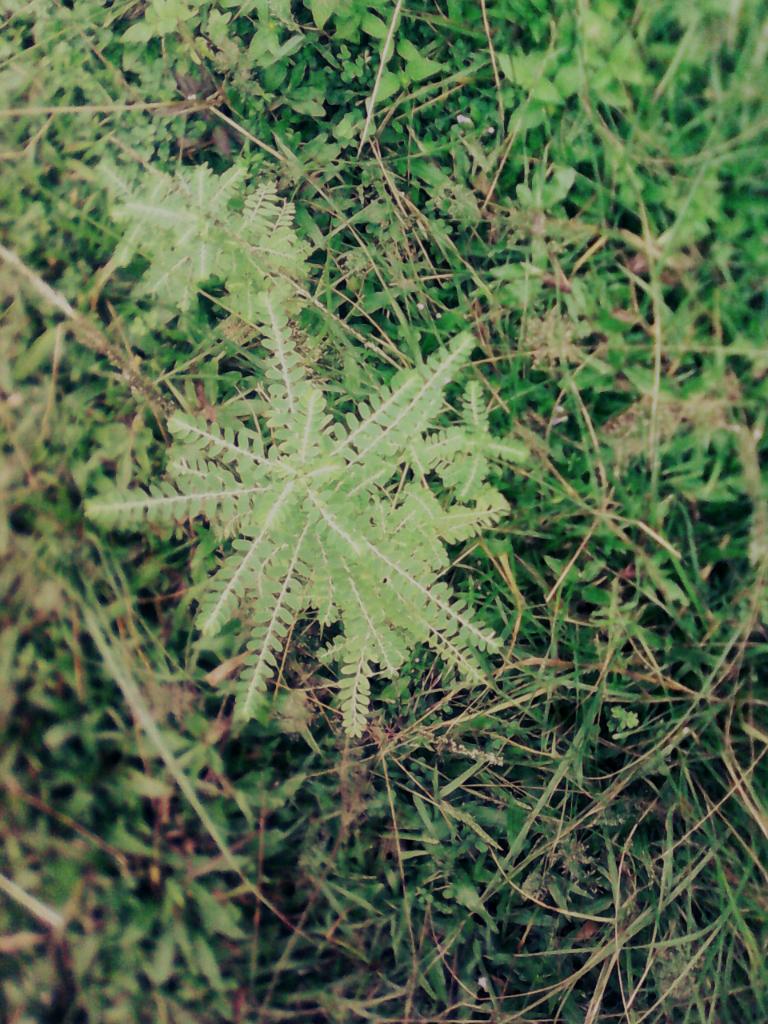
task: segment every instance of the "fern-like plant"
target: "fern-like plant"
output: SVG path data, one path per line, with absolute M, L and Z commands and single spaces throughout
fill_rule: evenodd
M 204 635 L 215 635 L 235 617 L 245 625 L 247 656 L 238 685 L 237 714 L 250 718 L 276 670 L 278 656 L 293 621 L 312 610 L 322 626 L 341 626 L 324 654 L 340 667 L 342 717 L 348 734 L 358 738 L 365 728 L 372 676 L 396 674 L 416 644 L 426 643 L 470 685 L 485 680 L 482 655 L 499 643 L 441 578 L 449 566 L 445 544 L 463 541 L 497 522 L 508 506 L 487 481 L 492 464 L 521 458 L 520 445 L 491 436 L 479 382 L 467 386 L 460 424 L 437 429 L 445 388 L 466 366 L 475 343 L 471 333 L 463 333 L 421 365 L 398 373 L 387 386 L 342 421 L 332 418 L 321 389 L 307 378 L 290 327 L 294 300 L 285 280 L 304 257 L 300 245 L 284 253 L 293 226 L 278 217 L 254 227 L 254 209 L 276 209 L 273 192 L 262 189 L 259 201 L 246 202 L 242 222 L 232 230 L 218 227 L 232 214 L 226 198 L 231 181 L 193 172 L 190 180 L 162 182 L 150 202 L 124 198 L 120 216 L 135 214 L 141 226 L 159 204 L 172 211 L 165 223 L 167 253 L 155 238 L 142 249 L 151 262 L 149 279 L 155 289 L 163 288 L 179 302 L 189 301 L 193 281 L 217 272 L 266 348 L 267 413 L 259 426 L 255 407 L 250 421 L 221 425 L 178 412 L 168 422 L 173 438 L 165 481 L 151 488 L 105 493 L 87 502 L 87 514 L 111 526 L 147 521 L 172 525 L 191 517 L 204 517 L 228 549 L 199 602 L 197 625 Z M 249 269 L 231 239 L 247 236 L 264 257 L 248 291 Z M 188 215 L 175 198 L 191 189 L 200 201 Z M 123 250 L 142 243 L 135 230 Z M 210 240 L 214 250 L 208 256 L 200 234 Z
M 107 164 L 100 173 L 111 195 L 113 219 L 128 227 L 113 258 L 116 264 L 125 265 L 138 251 L 151 263 L 139 289 L 175 311 L 183 311 L 190 307 L 201 283 L 213 278 L 226 283 L 232 303 L 247 318 L 252 300 L 269 287 L 305 277 L 307 247 L 298 240 L 293 226 L 294 206 L 278 197 L 274 183 L 263 183 L 253 190 L 246 190 L 247 172 L 243 166 L 235 166 L 218 176 L 205 166 L 180 169 L 174 176 L 155 171 L 142 177 L 136 187 L 119 169 Z

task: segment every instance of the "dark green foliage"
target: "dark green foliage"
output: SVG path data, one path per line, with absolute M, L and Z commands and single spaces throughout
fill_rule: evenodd
M 765 791 L 768 517 L 766 477 L 766 15 L 760 3 L 486 0 L 403 5 L 385 53 L 394 8 L 360 2 L 36 2 L 2 12 L 0 241 L 89 320 L 176 412 L 168 419 L 34 289 L 1 265 L 0 423 L 3 439 L 0 592 L 1 849 L 0 1016 L 20 1024 L 412 1021 L 741 1023 L 768 1019 Z M 288 465 L 318 465 L 356 429 L 380 483 L 356 502 L 359 445 L 338 465 L 338 513 L 424 569 L 425 584 L 499 639 L 499 651 L 475 651 L 486 685 L 460 688 L 450 630 L 426 646 L 405 585 L 394 601 L 362 554 L 300 546 L 318 521 L 297 508 L 279 524 L 285 544 L 263 568 L 271 584 L 202 635 L 193 626 L 217 598 L 213 582 L 273 507 L 277 476 L 261 481 L 244 452 Z M 472 357 L 389 446 L 381 443 L 376 399 L 424 377 L 469 330 Z M 374 613 L 392 626 L 390 660 L 348 642 L 359 582 Z M 266 689 L 247 722 L 234 718 L 233 694 L 267 651 Z M 286 365 L 302 399 L 288 407 L 265 303 L 279 299 Z M 338 679 L 371 708 L 359 740 L 343 734 Z M 102 527 L 87 519 L 83 503 L 128 494 Z M 270 586 L 292 578 L 300 562 L 312 601 Z M 430 507 L 419 528 L 398 525 L 416 496 Z M 278 610 L 274 642 L 241 649 Z M 267 220 L 248 220 L 259 193 Z

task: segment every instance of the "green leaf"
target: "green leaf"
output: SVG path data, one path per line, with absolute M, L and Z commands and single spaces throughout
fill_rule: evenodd
M 213 10 L 209 13 L 206 27 L 206 31 L 212 42 L 218 45 L 224 43 L 228 36 L 230 16 L 220 11 Z
M 196 965 L 215 991 L 222 991 L 226 987 L 215 955 L 209 944 L 199 933 L 194 939 L 194 950 Z
M 386 100 L 399 91 L 402 85 L 399 75 L 391 71 L 385 70 L 382 74 L 379 81 L 379 87 L 376 93 L 376 104 L 380 103 Z M 366 106 L 370 105 L 370 96 L 366 101 Z
M 150 980 L 157 986 L 162 986 L 168 981 L 173 973 L 176 948 L 174 937 L 172 931 L 167 931 L 159 937 L 155 952 L 155 956 L 144 966 L 144 972 Z
M 139 43 L 144 44 L 150 41 L 156 34 L 151 24 L 144 20 L 142 20 L 130 26 L 123 34 L 123 42 L 128 43 Z
M 328 20 L 339 8 L 341 4 L 341 0 L 309 0 L 310 9 L 312 14 L 313 20 L 317 28 L 322 29 Z
M 360 26 L 364 32 L 368 35 L 378 39 L 385 39 L 388 33 L 388 26 L 383 20 L 368 10 L 361 20 Z
M 550 77 L 546 67 L 552 62 L 547 51 L 536 51 L 528 53 L 519 52 L 513 55 L 504 52 L 497 54 L 498 65 L 507 79 L 520 87 L 536 101 L 546 104 L 558 104 L 563 102 L 562 94 Z
M 413 82 L 420 82 L 444 70 L 445 65 L 437 61 L 418 55 L 406 62 L 405 71 L 408 78 Z

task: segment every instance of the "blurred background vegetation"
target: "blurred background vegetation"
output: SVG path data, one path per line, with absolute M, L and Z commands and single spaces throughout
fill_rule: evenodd
M 768 810 L 766 806 L 768 506 L 766 482 L 768 14 L 759 1 L 674 0 L 426 0 L 384 7 L 359 0 L 148 0 L 17 0 L 0 9 L 1 309 L 0 724 L 0 1015 L 12 1024 L 414 1021 L 733 1024 L 768 1019 Z M 360 744 L 343 739 L 327 676 L 318 671 L 316 623 L 297 621 L 270 702 L 259 719 L 235 731 L 230 716 L 235 630 L 204 647 L 189 626 L 197 587 L 218 559 L 215 544 L 199 522 L 175 533 L 101 531 L 85 520 L 82 502 L 108 479 L 143 483 L 163 472 L 165 402 L 207 415 L 241 402 L 241 380 L 259 373 L 260 357 L 206 290 L 182 313 L 136 286 L 146 265 L 121 260 L 105 167 L 117 165 L 133 180 L 182 165 L 245 166 L 252 182 L 271 180 L 296 204 L 299 231 L 312 248 L 311 307 L 300 324 L 307 362 L 340 413 L 466 325 L 478 336 L 475 367 L 496 423 L 530 448 L 529 464 L 498 481 L 514 512 L 480 543 L 455 550 L 452 582 L 506 641 L 491 690 L 458 693 L 424 652 L 377 694 L 372 725 Z

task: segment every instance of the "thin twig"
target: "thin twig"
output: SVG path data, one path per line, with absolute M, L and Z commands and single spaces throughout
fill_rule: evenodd
M 133 111 L 155 112 L 173 115 L 189 114 L 213 109 L 210 100 L 185 100 L 172 101 L 136 102 L 105 104 L 89 104 L 33 106 L 0 109 L 0 117 L 13 118 L 29 116 L 52 116 L 64 114 L 123 113 Z
M 399 19 L 402 6 L 402 0 L 397 0 L 390 22 L 389 27 L 382 51 L 378 69 L 372 92 L 368 101 L 368 109 L 357 153 L 359 157 L 365 144 L 373 117 L 376 101 L 384 71 L 388 62 L 389 51 Z
M 0 891 L 23 907 L 41 923 L 55 932 L 62 932 L 65 926 L 65 919 L 60 913 L 30 894 L 6 876 L 0 873 Z
M 497 99 L 499 114 L 500 130 L 504 131 L 504 109 L 501 88 L 501 81 L 498 68 L 486 7 L 486 0 L 480 0 L 481 10 L 484 29 L 486 35 L 489 53 L 497 95 Z
M 274 158 L 280 161 L 285 161 L 285 156 L 269 145 L 254 135 L 216 107 L 211 107 L 210 112 L 230 127 L 245 137 L 255 145 L 268 153 Z

